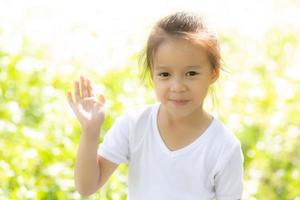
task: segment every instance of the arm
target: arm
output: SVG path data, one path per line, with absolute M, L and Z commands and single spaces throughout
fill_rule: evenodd
M 87 196 L 92 194 L 96 192 L 99 188 L 103 186 L 115 170 L 118 165 L 109 161 L 105 159 L 101 156 L 97 155 L 98 141 L 88 137 L 88 134 L 83 133 L 80 142 L 77 155 L 75 167 L 75 182 L 76 190 L 82 195 Z
M 97 157 L 98 140 L 100 133 L 101 127 L 104 121 L 105 117 L 104 105 L 105 101 L 103 95 L 98 98 L 94 94 L 90 81 L 81 76 L 80 85 L 78 81 L 75 81 L 74 87 L 75 91 L 75 102 L 73 99 L 71 92 L 67 92 L 67 97 L 69 104 L 80 123 L 82 129 L 82 133 L 78 150 L 76 160 L 74 173 L 75 177 L 75 187 L 78 192 L 83 195 L 89 195 L 93 193 L 106 182 L 118 165 L 111 162 L 100 157 Z

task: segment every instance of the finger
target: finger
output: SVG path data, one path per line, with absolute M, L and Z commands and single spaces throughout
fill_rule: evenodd
M 94 96 L 93 87 L 92 89 L 91 83 L 89 79 L 87 79 L 87 83 L 88 93 L 89 97 Z
M 79 83 L 80 82 L 76 81 L 74 83 L 75 97 L 76 103 L 80 102 L 81 98 L 80 94 Z
M 100 112 L 105 110 L 105 106 L 103 104 L 99 102 L 95 102 L 94 105 L 96 109 L 93 110 L 93 113 L 96 114 Z
M 67 94 L 67 99 L 69 104 L 73 111 L 74 111 L 75 115 L 77 115 L 77 109 L 75 105 L 75 103 L 72 96 L 71 92 L 68 91 Z
M 83 98 L 87 97 L 87 90 L 85 78 L 81 75 L 80 77 L 81 89 L 81 94 Z
M 70 106 L 71 106 L 72 108 L 75 103 L 73 100 L 73 98 L 71 92 L 67 91 L 67 99 Z
M 105 102 L 105 98 L 102 94 L 100 95 L 99 96 L 99 100 L 101 104 L 104 104 Z

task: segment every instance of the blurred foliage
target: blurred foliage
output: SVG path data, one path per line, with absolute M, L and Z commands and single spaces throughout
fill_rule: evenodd
M 220 99 L 221 103 L 220 116 L 234 131 L 241 141 L 245 159 L 245 199 L 280 199 L 284 200 L 295 199 L 300 199 L 300 193 L 299 189 L 300 183 L 300 159 L 299 155 L 300 151 L 299 147 L 300 143 L 300 122 L 299 117 L 300 111 L 298 103 L 300 96 L 300 79 L 296 74 L 300 72 L 299 64 L 300 46 L 300 40 L 297 32 L 283 30 L 278 27 L 270 29 L 260 40 L 255 40 L 250 38 L 236 37 L 232 37 L 233 34 L 223 35 L 223 42 L 224 48 L 228 50 L 224 52 L 226 61 L 230 61 L 229 67 L 230 73 L 222 80 L 220 86 L 224 89 L 220 93 Z
M 73 173 L 75 157 L 80 137 L 80 128 L 66 101 L 65 93 L 73 87 L 72 82 L 82 74 L 90 78 L 94 84 L 100 86 L 107 100 L 108 110 L 107 116 L 103 129 L 104 133 L 108 130 L 117 116 L 121 114 L 126 107 L 155 102 L 154 94 L 149 83 L 144 88 L 140 79 L 140 71 L 137 65 L 138 55 L 132 57 L 132 64 L 120 69 L 113 69 L 104 74 L 98 75 L 93 71 L 86 71 L 82 68 L 74 66 L 73 71 L 64 74 L 58 73 L 54 69 L 43 62 L 44 47 L 33 48 L 28 40 L 24 37 L 22 48 L 19 53 L 10 53 L 0 48 L 0 150 L 0 199 L 126 199 L 127 185 L 127 165 L 121 165 L 104 187 L 95 194 L 88 197 L 82 197 L 75 191 Z M 260 40 L 248 37 L 231 32 L 223 33 L 220 37 L 225 70 L 215 87 L 216 101 L 211 111 L 222 119 L 237 135 L 241 141 L 245 160 L 245 172 L 244 199 L 293 200 L 300 200 L 300 151 L 300 132 L 299 109 L 300 93 L 299 62 L 297 63 L 300 53 L 299 33 L 275 28 L 270 30 Z M 102 133 L 99 143 L 104 138 Z

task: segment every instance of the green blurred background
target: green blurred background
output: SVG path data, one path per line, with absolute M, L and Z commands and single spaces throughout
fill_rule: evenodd
M 234 0 L 221 2 L 215 1 L 135 1 L 129 2 L 113 1 L 104 4 L 96 1 L 75 2 L 67 1 L 0 1 L 0 6 L 0 199 L 126 199 L 127 186 L 126 182 L 127 166 L 122 164 L 103 188 L 92 196 L 83 198 L 75 191 L 73 169 L 80 136 L 80 127 L 68 105 L 65 95 L 67 90 L 73 90 L 73 81 L 78 79 L 81 74 L 87 76 L 93 83 L 99 93 L 103 93 L 107 100 L 108 111 L 100 141 L 115 119 L 128 107 L 155 102 L 155 97 L 150 85 L 141 81 L 140 77 L 141 67 L 139 63 L 140 51 L 144 46 L 150 29 L 156 19 L 175 10 L 186 9 L 203 13 L 211 22 L 220 36 L 224 70 L 219 81 L 214 85 L 213 90 L 206 103 L 209 110 L 235 132 L 242 144 L 245 161 L 244 200 L 300 200 L 300 91 L 300 24 L 298 20 L 300 16 L 300 1 L 282 1 L 240 1 Z

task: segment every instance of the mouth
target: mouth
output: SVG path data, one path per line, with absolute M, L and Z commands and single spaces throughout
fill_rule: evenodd
M 186 105 L 189 101 L 190 100 L 186 100 L 174 99 L 170 99 L 171 102 L 176 106 L 182 106 Z

